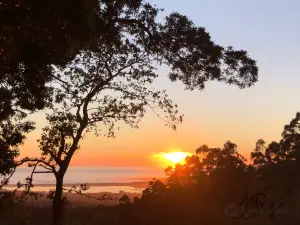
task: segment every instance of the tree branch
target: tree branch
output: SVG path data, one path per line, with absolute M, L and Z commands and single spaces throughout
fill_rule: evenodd
M 79 195 L 86 197 L 90 200 L 91 199 L 93 199 L 101 201 L 115 200 L 119 200 L 117 198 L 113 198 L 108 196 L 107 193 L 105 193 L 100 197 L 96 197 L 92 196 L 82 193 L 82 191 L 78 191 L 73 189 L 68 189 L 64 188 L 62 189 L 68 192 L 68 194 L 73 192 Z
M 65 85 L 69 88 L 69 83 L 52 74 L 52 77 L 59 81 Z
M 55 175 L 56 173 L 55 166 L 54 166 L 50 164 L 44 160 L 35 158 L 36 159 L 25 158 L 23 159 L 17 163 L 16 167 L 21 165 L 25 163 L 35 162 L 38 163 L 43 163 L 44 165 L 49 167 L 49 170 L 50 168 Z
M 153 35 L 150 31 L 140 20 L 132 19 L 125 19 L 117 18 L 113 21 L 124 24 L 131 25 L 137 24 L 140 28 L 148 34 L 151 39 L 153 37 Z
M 41 164 L 39 166 L 43 168 L 52 172 L 53 172 L 52 169 L 45 166 Z
M 15 172 L 16 171 L 16 167 L 15 167 L 9 176 L 2 181 L 1 181 L 0 185 L 0 189 L 2 189 L 2 187 L 6 185 Z

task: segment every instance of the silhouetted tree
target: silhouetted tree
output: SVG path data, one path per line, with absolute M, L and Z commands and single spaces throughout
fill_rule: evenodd
M 128 195 L 124 194 L 121 198 L 120 196 L 119 203 L 121 204 L 125 204 L 126 205 L 131 203 L 130 198 L 129 199 Z
M 271 164 L 276 163 L 285 159 L 284 153 L 283 155 L 282 153 L 280 144 L 274 141 L 270 143 L 267 147 L 265 146 L 266 144 L 264 140 L 260 139 L 259 139 L 256 144 L 256 145 L 255 149 L 251 152 L 251 160 L 253 160 L 253 164 L 254 166 L 259 168 L 260 167 L 267 164 Z
M 79 142 L 87 132 L 93 131 L 97 134 L 113 136 L 118 122 L 123 122 L 135 128 L 148 109 L 152 111 L 166 122 L 166 125 L 176 128 L 176 124 L 183 119 L 178 113 L 177 106 L 173 104 L 164 91 L 157 91 L 151 88 L 151 84 L 158 76 L 154 63 L 167 65 L 170 69 L 169 78 L 173 81 L 179 80 L 185 84 L 187 89 L 204 89 L 206 81 L 213 80 L 237 85 L 241 88 L 249 87 L 257 81 L 258 69 L 254 60 L 248 57 L 247 52 L 243 50 L 236 51 L 231 47 L 223 47 L 214 43 L 204 28 L 195 26 L 187 17 L 174 12 L 165 18 L 164 22 L 160 23 L 155 20 L 160 10 L 145 2 L 129 0 L 127 1 L 100 1 L 97 13 L 98 18 L 95 27 L 100 30 L 92 38 L 92 47 L 88 49 L 82 49 L 73 60 L 64 65 L 56 64 L 51 61 L 51 76 L 41 75 L 41 80 L 49 84 L 48 89 L 54 96 L 55 104 L 50 107 L 52 112 L 47 115 L 48 126 L 43 129 L 43 133 L 39 142 L 42 153 L 42 157 L 38 159 L 24 159 L 24 162 L 29 161 L 34 162 L 33 166 L 34 170 L 39 166 L 54 174 L 56 179 L 56 190 L 53 199 L 53 224 L 59 224 L 61 220 L 63 203 L 62 196 L 64 176 L 75 153 L 79 148 Z M 43 92 L 43 82 L 29 84 L 37 88 L 38 92 L 44 93 L 44 99 L 50 96 L 50 92 Z M 34 100 L 35 104 L 38 100 L 30 94 L 25 94 L 20 100 L 20 104 L 26 106 L 29 98 Z M 11 94 L 13 92 L 12 86 L 19 87 L 13 83 L 9 88 Z M 29 76 L 31 81 L 39 80 Z M 106 29 L 101 34 L 101 27 Z M 20 74 L 20 79 L 25 77 Z
M 291 120 L 291 122 L 287 125 L 285 125 L 284 130 L 282 133 L 282 138 L 280 141 L 280 147 L 281 147 L 279 152 L 280 156 L 284 159 L 300 161 L 300 114 L 298 111 L 295 118 Z M 276 151 L 275 154 L 277 153 Z
M 278 142 L 273 141 L 266 147 L 265 141 L 261 139 L 257 141 L 255 149 L 251 153 L 251 158 L 253 161 L 253 165 L 257 167 L 261 167 L 268 164 L 273 164 L 289 160 L 294 160 L 299 161 L 300 149 L 300 113 L 297 113 L 295 118 L 287 125 L 286 124 L 282 133 L 282 139 Z
M 228 141 L 223 148 L 210 148 L 203 146 L 197 149 L 196 154 L 186 158 L 184 164 L 178 164 L 173 167 L 166 168 L 166 184 L 157 183 L 161 185 L 160 191 L 155 192 L 153 186 L 158 181 L 151 183 L 149 187 L 145 189 L 140 200 L 136 199 L 133 204 L 137 206 L 138 213 L 143 218 L 149 218 L 150 224 L 195 224 L 203 222 L 207 223 L 219 224 L 222 220 L 221 224 L 225 224 L 226 207 L 231 203 L 238 202 L 242 197 L 246 191 L 252 188 L 254 175 L 255 171 L 254 168 L 245 164 L 246 160 L 238 152 L 236 145 Z M 160 218 L 164 218 L 157 220 L 154 218 Z M 220 219 L 215 219 L 220 216 Z
M 55 0 L 50 1 L 26 0 L 3 0 L 0 5 L 0 35 L 1 46 L 0 53 L 0 75 L 2 88 L 9 91 L 10 95 L 6 100 L 9 104 L 30 110 L 39 109 L 51 105 L 52 101 L 52 87 L 47 85 L 58 78 L 54 75 L 51 65 L 63 66 L 71 60 L 82 50 L 94 50 L 96 42 L 114 42 L 117 46 L 122 39 L 124 32 L 139 38 L 140 44 L 146 44 L 148 49 L 158 56 L 162 56 L 170 66 L 174 67 L 174 72 L 170 75 L 171 80 L 181 80 L 190 88 L 197 86 L 203 88 L 205 81 L 210 80 L 226 81 L 230 84 L 236 84 L 242 87 L 250 86 L 257 81 L 257 68 L 254 61 L 248 58 L 245 51 L 234 51 L 231 47 L 226 49 L 212 42 L 208 33 L 202 28 L 197 28 L 184 16 L 174 13 L 167 17 L 165 24 L 156 23 L 155 18 L 158 10 L 140 0 L 136 1 L 128 0 L 123 1 L 91 0 L 67 0 L 63 1 Z M 219 70 L 223 64 L 228 65 L 223 71 Z M 205 72 L 201 78 L 199 72 Z
M 32 130 L 34 127 L 32 122 L 23 122 L 15 123 L 11 120 L 6 120 L 4 121 L 0 121 L 1 128 L 0 131 L 0 188 L 8 183 L 10 177 L 14 171 L 17 165 L 15 159 L 19 154 L 19 147 L 23 142 L 25 138 L 25 134 Z
M 99 10 L 99 6 L 98 1 L 94 0 L 83 1 L 83 0 L 61 1 L 53 0 L 49 1 L 27 0 L 1 0 L 0 5 L 0 106 L 0 127 L 1 151 L 0 155 L 1 167 L 0 173 L 7 172 L 7 166 L 13 162 L 18 153 L 17 147 L 23 142 L 26 133 L 33 129 L 32 125 L 29 130 L 25 127 L 30 123 L 24 122 L 26 114 L 51 106 L 54 98 L 53 88 L 49 85 L 55 77 L 53 73 L 52 65 L 61 66 L 65 65 L 77 55 L 80 50 L 90 48 L 95 31 Z M 13 168 L 12 164 L 9 168 Z M 7 132 L 8 129 L 12 131 Z
M 149 187 L 144 190 L 143 191 L 142 195 L 142 199 L 149 202 L 150 201 L 152 202 L 150 203 L 160 202 L 166 197 L 167 189 L 166 185 L 161 181 L 159 180 L 154 180 L 149 182 Z
M 233 143 L 229 141 L 224 144 L 224 145 L 223 149 L 217 148 L 210 148 L 205 145 L 204 145 L 200 147 L 196 150 L 196 153 L 200 159 L 205 171 L 209 174 L 213 172 L 213 171 L 217 169 L 232 168 L 238 168 L 245 169 L 246 167 L 246 163 L 245 165 L 246 160 L 243 156 L 238 153 L 236 144 Z
M 52 90 L 51 86 L 45 85 L 55 79 L 53 75 L 51 65 L 55 65 L 60 66 L 64 65 L 76 56 L 80 50 L 88 48 L 91 44 L 91 39 L 94 34 L 95 26 L 99 11 L 99 5 L 97 0 L 66 0 L 62 1 L 56 0 L 48 0 L 44 1 L 34 0 L 2 0 L 0 6 L 0 40 L 1 44 L 0 53 L 0 76 L 1 80 L 0 87 L 9 93 L 5 100 L 7 104 L 31 111 L 37 109 L 41 109 L 50 105 L 52 100 Z
M 166 177 L 167 185 L 172 188 L 177 187 L 181 187 L 188 186 L 196 184 L 198 184 L 200 180 L 205 178 L 204 177 L 205 173 L 203 169 L 203 165 L 201 164 L 199 159 L 196 155 L 192 155 L 192 156 L 186 158 L 184 164 L 176 164 L 174 168 L 170 166 L 165 170 L 167 178 Z

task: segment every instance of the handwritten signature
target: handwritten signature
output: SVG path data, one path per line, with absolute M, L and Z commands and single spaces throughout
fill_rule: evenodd
M 276 211 L 286 206 L 284 199 L 288 196 L 288 192 L 282 197 L 279 199 L 277 204 L 275 204 L 275 201 L 270 201 L 265 193 L 261 192 L 255 194 L 249 197 L 247 192 L 246 192 L 241 201 L 241 202 L 234 206 L 229 208 L 230 209 L 226 212 L 231 218 L 236 219 L 249 219 L 254 217 L 259 214 L 269 214 L 270 218 L 273 220 Z M 266 189 L 270 188 L 270 185 L 265 188 Z

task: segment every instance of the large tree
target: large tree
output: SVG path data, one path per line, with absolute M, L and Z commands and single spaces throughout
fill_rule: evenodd
M 3 92 L 11 95 L 1 100 L 24 109 L 35 110 L 51 105 L 51 87 L 47 86 L 54 78 L 51 65 L 63 66 L 71 60 L 83 49 L 91 49 L 95 47 L 93 37 L 96 41 L 120 42 L 124 33 L 135 36 L 141 43 L 158 56 L 163 57 L 166 63 L 173 67 L 175 73 L 170 74 L 172 80 L 180 79 L 190 88 L 198 87 L 203 88 L 206 80 L 218 80 L 236 84 L 243 87 L 252 85 L 257 79 L 257 69 L 254 61 L 247 57 L 246 51 L 235 51 L 231 48 L 226 49 L 212 42 L 208 33 L 201 27 L 196 27 L 184 16 L 175 13 L 168 17 L 165 24 L 156 23 L 155 18 L 158 10 L 140 0 L 109 1 L 105 0 L 66 0 L 62 1 L 16 0 L 11 1 L 3 0 L 0 5 L 0 39 L 1 43 L 0 60 L 1 96 Z M 226 66 L 223 71 L 227 76 L 220 71 L 221 64 Z M 206 72 L 200 77 L 199 72 Z
M 42 157 L 38 159 L 24 159 L 23 162 L 29 161 L 35 162 L 34 169 L 40 165 L 55 175 L 56 181 L 56 189 L 53 201 L 53 224 L 61 223 L 63 202 L 62 196 L 64 176 L 76 151 L 78 151 L 80 141 L 88 131 L 94 131 L 96 134 L 114 136 L 114 129 L 118 127 L 118 121 L 137 127 L 140 120 L 148 110 L 152 111 L 167 123 L 165 124 L 176 129 L 176 124 L 182 120 L 178 112 L 177 107 L 168 97 L 164 90 L 155 90 L 151 85 L 158 76 L 157 65 L 167 65 L 170 70 L 168 75 L 171 81 L 180 81 L 184 83 L 187 89 L 204 89 L 206 81 L 213 80 L 236 85 L 241 88 L 249 87 L 257 81 L 258 69 L 254 60 L 250 58 L 245 50 L 235 50 L 231 47 L 224 47 L 214 43 L 204 28 L 195 26 L 187 17 L 175 12 L 166 17 L 163 22 L 157 22 L 157 16 L 160 10 L 141 0 L 108 1 L 102 0 L 99 4 L 96 22 L 93 27 L 94 31 L 91 36 L 89 48 L 82 48 L 71 62 L 60 64 L 49 61 L 49 76 L 41 75 L 47 91 L 39 100 L 46 100 L 52 112 L 47 115 L 48 125 L 43 129 L 43 133 L 39 142 L 42 153 Z M 25 74 L 26 68 L 21 65 L 20 73 L 16 73 L 21 80 L 12 82 L 9 75 L 1 84 L 8 93 L 14 93 L 19 84 L 30 84 L 34 91 L 39 85 L 35 80 L 28 82 L 22 80 L 29 77 Z M 29 94 L 22 97 L 12 96 L 13 101 L 8 103 L 12 106 L 22 106 L 29 99 L 36 99 Z
M 196 27 L 188 18 L 177 13 L 173 13 L 165 19 L 164 23 L 157 23 L 156 17 L 159 10 L 141 0 L 109 1 L 105 0 L 67 0 L 63 1 L 15 0 L 11 1 L 3 0 L 0 4 L 0 41 L 1 45 L 0 54 L 0 120 L 4 120 L 16 114 L 16 112 L 29 113 L 52 106 L 56 97 L 52 85 L 61 79 L 54 74 L 53 65 L 63 67 L 70 62 L 83 50 L 92 52 L 98 50 L 97 46 L 99 42 L 110 45 L 121 46 L 124 42 L 124 37 L 131 41 L 140 45 L 156 60 L 169 66 L 172 71 L 168 76 L 172 81 L 181 80 L 188 89 L 203 89 L 206 81 L 215 80 L 237 85 L 242 88 L 250 86 L 256 82 L 258 70 L 255 61 L 248 57 L 247 52 L 242 50 L 236 51 L 229 47 L 225 48 L 214 43 L 203 27 Z

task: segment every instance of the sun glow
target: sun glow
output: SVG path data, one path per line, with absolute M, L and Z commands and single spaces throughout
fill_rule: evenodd
M 173 152 L 171 153 L 164 153 L 163 155 L 165 158 L 166 159 L 173 163 L 178 163 L 183 162 L 188 155 L 187 153 L 183 152 Z
M 173 166 L 179 163 L 180 164 L 184 163 L 186 158 L 186 157 L 191 155 L 191 153 L 178 151 L 173 151 L 175 152 L 171 152 L 165 153 L 165 152 L 153 155 L 159 158 L 160 160 L 164 165 L 165 166 Z

